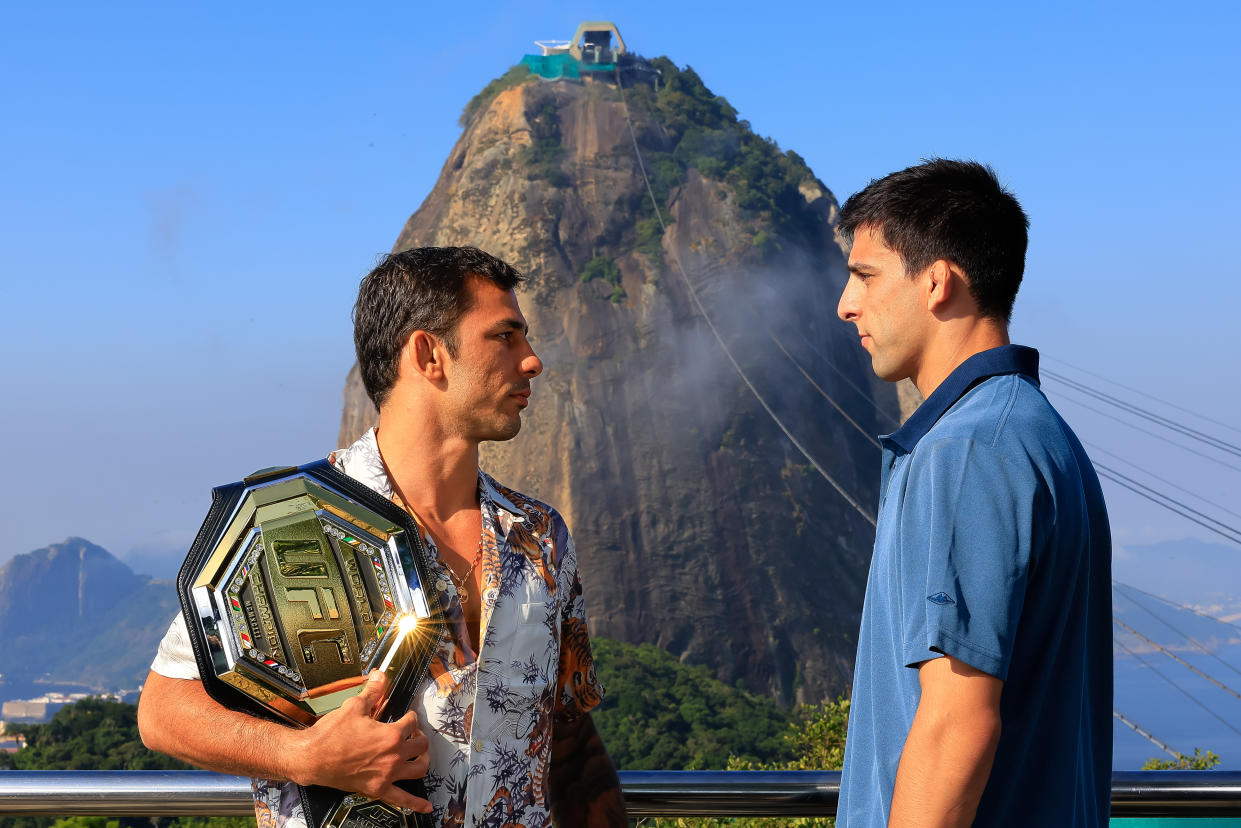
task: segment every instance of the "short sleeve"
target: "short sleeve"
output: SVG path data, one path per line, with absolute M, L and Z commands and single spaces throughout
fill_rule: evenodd
M 1022 464 L 975 439 L 951 438 L 920 447 L 912 459 L 901 519 L 903 603 L 903 642 L 905 665 L 912 666 L 943 653 L 997 678 L 1006 679 L 1024 601 L 1034 542 L 1035 513 L 1041 502 L 1032 465 Z
M 178 613 L 159 645 L 156 656 L 151 666 L 151 670 L 167 678 L 180 679 L 199 679 L 200 676 L 183 614 Z
M 572 539 L 558 514 L 555 518 L 556 526 L 556 543 L 561 544 L 566 553 L 561 558 L 564 568 L 559 588 L 566 590 L 561 609 L 561 643 L 558 670 L 559 693 L 557 703 L 556 718 L 561 721 L 570 721 L 598 707 L 606 692 L 597 677 L 587 622 L 582 584 L 577 569 L 577 561 Z

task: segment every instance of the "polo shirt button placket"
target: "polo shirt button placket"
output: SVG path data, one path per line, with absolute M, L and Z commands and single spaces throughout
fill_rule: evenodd
M 882 509 L 888 498 L 888 490 L 891 486 L 892 482 L 892 475 L 896 462 L 897 457 L 893 456 L 888 459 L 886 469 L 881 475 L 881 480 L 884 484 L 880 493 L 880 508 Z

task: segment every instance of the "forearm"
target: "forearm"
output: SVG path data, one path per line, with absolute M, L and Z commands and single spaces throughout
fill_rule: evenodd
M 139 705 L 138 724 L 144 744 L 152 750 L 172 756 L 202 768 L 222 773 L 282 780 L 297 779 L 303 731 L 225 708 L 209 696 L 199 681 L 166 678 L 152 671 L 148 677 Z
M 330 787 L 353 792 L 425 813 L 432 809 L 429 802 L 398 787 L 399 780 L 422 778 L 428 768 L 427 739 L 419 730 L 416 712 L 409 711 L 392 723 L 380 723 L 373 717 L 384 701 L 387 681 L 383 672 L 375 670 L 357 694 L 304 730 L 288 727 L 226 709 L 210 698 L 199 681 L 169 679 L 150 672 L 139 706 L 138 717 L 142 739 L 148 747 L 214 771 Z
M 588 828 L 623 828 L 627 823 L 619 779 L 591 717 L 587 713 L 572 722 L 555 725 L 549 775 L 549 783 L 553 814 L 556 824 L 566 828 L 580 826 Z
M 889 822 L 890 828 L 968 826 L 972 824 L 991 769 L 1000 735 L 999 712 L 987 709 L 962 710 L 920 704 L 901 756 L 896 779 Z

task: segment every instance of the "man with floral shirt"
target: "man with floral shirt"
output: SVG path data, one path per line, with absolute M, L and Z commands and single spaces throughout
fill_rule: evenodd
M 356 349 L 364 386 L 380 412 L 379 426 L 329 459 L 339 469 L 409 511 L 425 536 L 432 587 L 440 592 L 449 627 L 432 663 L 432 679 L 407 714 L 396 722 L 380 723 L 369 717 L 385 681 L 376 670 L 361 694 L 302 731 L 225 709 L 205 694 L 179 617 L 161 644 L 140 703 L 139 724 L 147 746 L 214 770 L 253 776 L 259 825 L 296 828 L 306 825 L 291 781 L 353 791 L 432 815 L 436 826 L 515 825 L 618 826 L 626 824 L 618 779 L 588 712 L 603 698 L 594 670 L 574 547 L 562 517 L 552 508 L 500 485 L 478 469 L 478 445 L 485 440 L 507 440 L 517 435 L 541 362 L 528 343 L 526 323 L 513 290 L 523 279 L 512 267 L 474 248 L 422 248 L 390 255 L 363 280 L 354 312 Z M 401 779 L 425 778 L 427 801 L 394 786 Z

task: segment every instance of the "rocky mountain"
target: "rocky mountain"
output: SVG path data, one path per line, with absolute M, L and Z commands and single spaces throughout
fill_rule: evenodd
M 517 440 L 484 446 L 483 466 L 502 481 L 556 505 L 575 534 L 595 633 L 628 642 L 648 642 L 787 703 L 818 700 L 847 690 L 873 532 L 879 453 L 871 435 L 891 430 L 901 413 L 895 390 L 873 379 L 867 358 L 834 310 L 847 274 L 836 227 L 837 201 L 801 158 L 760 137 L 692 71 L 661 58 L 649 62 L 661 75 L 655 87 L 610 76 L 545 82 L 516 68 L 493 83 L 466 108 L 462 132 L 433 190 L 400 231 L 393 250 L 422 245 L 476 245 L 507 260 L 530 277 L 520 296 L 544 369 Z M 354 368 L 347 379 L 340 442 L 346 446 L 377 418 Z
M 177 609 L 173 584 L 138 575 L 104 549 L 81 538 L 70 538 L 64 542 L 13 557 L 0 570 L 0 672 L 9 680 L 44 678 L 104 688 L 131 687 L 145 674 L 159 640 Z

